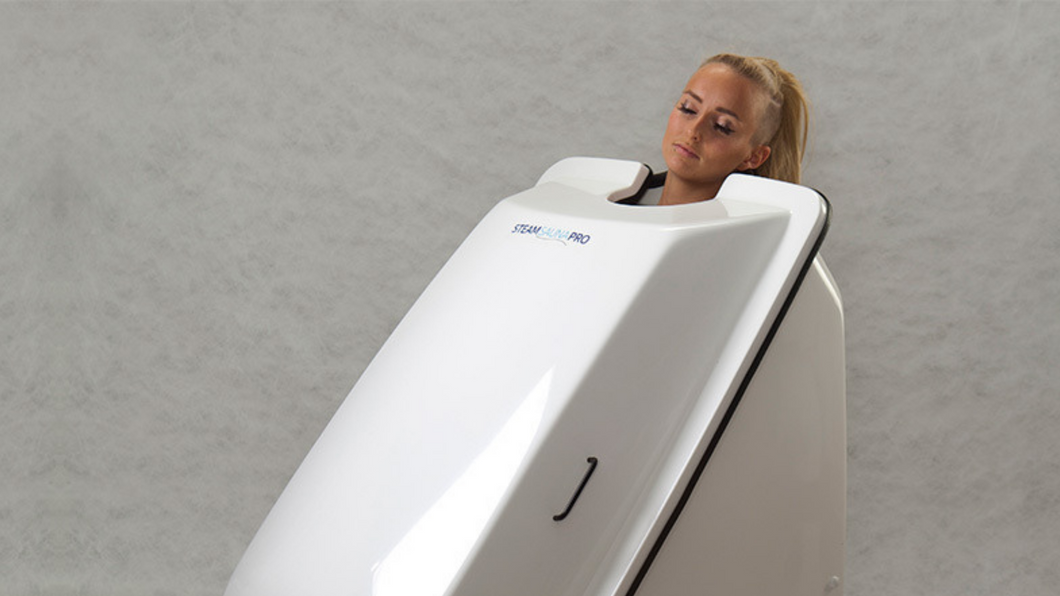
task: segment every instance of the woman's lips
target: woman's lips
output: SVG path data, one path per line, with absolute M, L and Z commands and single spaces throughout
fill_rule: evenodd
M 686 157 L 693 159 L 697 159 L 699 158 L 698 154 L 697 154 L 688 147 L 680 143 L 674 143 L 674 147 L 678 153 Z

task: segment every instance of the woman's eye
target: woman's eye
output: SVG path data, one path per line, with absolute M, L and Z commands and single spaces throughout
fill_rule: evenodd
M 696 112 L 686 104 L 679 104 L 677 107 L 678 110 L 684 114 L 690 115 L 694 115 Z
M 730 135 L 734 133 L 734 129 L 725 124 L 715 123 L 714 125 L 714 129 L 726 135 Z

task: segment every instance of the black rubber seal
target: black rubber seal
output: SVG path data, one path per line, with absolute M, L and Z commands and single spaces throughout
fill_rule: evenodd
M 616 204 L 633 205 L 638 205 L 647 191 L 652 188 L 656 188 L 662 186 L 665 181 L 667 172 L 654 173 L 648 164 L 642 164 L 648 171 L 648 175 L 636 193 L 628 197 L 615 201 Z

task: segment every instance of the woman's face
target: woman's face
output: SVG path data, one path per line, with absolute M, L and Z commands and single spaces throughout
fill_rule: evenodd
M 663 155 L 669 171 L 667 183 L 682 195 L 692 194 L 685 198 L 692 200 L 711 199 L 729 173 L 757 168 L 769 156 L 769 148 L 764 145 L 754 145 L 754 141 L 766 99 L 754 83 L 723 64 L 707 64 L 693 74 L 670 116 L 662 145 Z

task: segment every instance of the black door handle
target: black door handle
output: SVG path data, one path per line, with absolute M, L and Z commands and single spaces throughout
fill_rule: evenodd
M 591 465 L 576 490 L 566 508 L 562 513 L 553 516 L 553 521 L 561 521 L 568 516 L 598 464 L 598 459 L 595 457 L 588 457 L 587 462 Z

